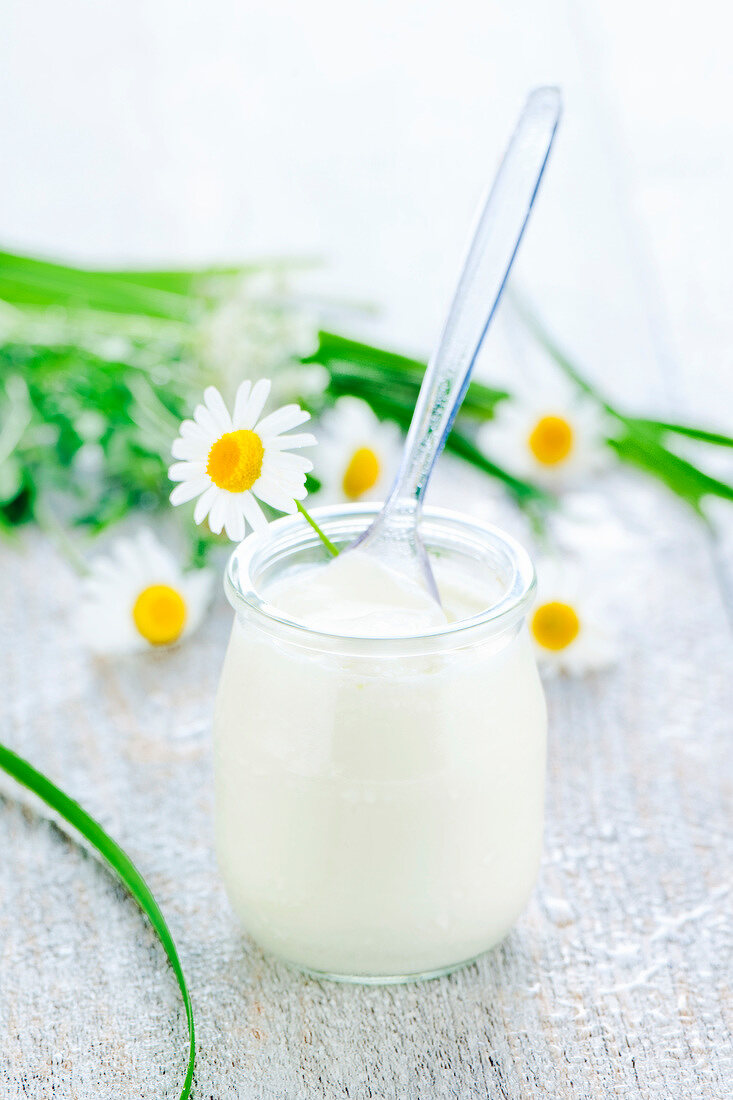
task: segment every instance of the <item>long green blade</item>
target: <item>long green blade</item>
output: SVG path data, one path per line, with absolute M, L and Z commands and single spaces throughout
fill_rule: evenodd
M 119 277 L 112 273 L 97 272 L 0 252 L 0 298 L 17 305 L 59 305 L 120 313 L 130 313 L 179 320 L 189 320 L 192 307 L 190 298 L 184 293 Z
M 661 435 L 665 433 L 671 433 L 681 435 L 703 443 L 708 443 L 712 445 L 733 448 L 733 437 L 714 431 L 693 426 L 658 420 L 635 417 L 636 418 L 626 418 L 643 427 L 657 432 Z
M 413 394 L 412 401 L 413 406 L 425 373 L 426 366 L 425 362 L 350 339 L 331 332 L 320 331 L 318 349 L 304 362 L 317 362 L 328 368 L 332 378 L 342 378 L 345 382 L 352 379 L 356 385 L 361 380 L 365 386 L 373 386 L 380 391 L 386 389 L 407 389 Z M 496 404 L 508 396 L 506 391 L 493 389 L 473 379 L 470 384 L 460 414 L 487 420 L 493 416 Z
M 192 1006 L 183 971 L 175 944 L 165 919 L 147 883 L 125 852 L 81 806 L 61 790 L 27 761 L 0 743 L 0 766 L 16 780 L 37 795 L 83 835 L 99 853 L 127 888 L 150 921 L 165 951 L 178 982 L 187 1018 L 189 1042 L 187 1071 L 179 1100 L 188 1100 L 192 1088 L 195 1052 L 195 1038 Z

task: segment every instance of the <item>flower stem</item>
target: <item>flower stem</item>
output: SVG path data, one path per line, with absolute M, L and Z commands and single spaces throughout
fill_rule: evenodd
M 303 516 L 319 537 L 330 554 L 334 557 L 338 555 L 339 551 L 304 507 L 299 501 L 295 501 L 297 509 Z
M 51 509 L 44 503 L 37 501 L 35 506 L 34 517 L 39 528 L 49 539 L 63 558 L 79 577 L 88 576 L 89 568 L 70 536 Z

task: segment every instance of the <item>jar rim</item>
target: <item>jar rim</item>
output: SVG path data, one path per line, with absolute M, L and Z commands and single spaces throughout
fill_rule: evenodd
M 511 575 L 502 595 L 498 601 L 475 615 L 430 630 L 406 634 L 381 636 L 350 634 L 316 629 L 283 613 L 258 592 L 252 573 L 260 565 L 262 555 L 286 557 L 297 550 L 322 544 L 318 536 L 299 512 L 279 518 L 260 531 L 250 533 L 233 551 L 227 563 L 224 586 L 227 597 L 234 610 L 254 612 L 273 627 L 301 637 L 324 643 L 357 642 L 364 647 L 455 638 L 476 630 L 489 628 L 498 633 L 524 617 L 533 599 L 536 586 L 535 570 L 529 554 L 519 542 L 500 528 L 455 511 L 436 507 L 425 507 L 421 521 L 421 534 L 428 550 L 435 545 L 437 531 L 441 529 L 462 535 L 474 544 L 502 552 L 511 567 Z M 363 531 L 382 507 L 379 501 L 318 507 L 309 511 L 326 535 L 334 541 L 345 534 L 346 546 Z

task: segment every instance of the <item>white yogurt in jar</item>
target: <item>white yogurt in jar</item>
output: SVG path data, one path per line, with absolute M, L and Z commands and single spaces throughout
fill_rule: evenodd
M 542 833 L 546 722 L 544 700 L 525 626 L 515 623 L 505 630 L 476 627 L 461 634 L 439 633 L 448 623 L 468 620 L 501 597 L 499 578 L 437 560 L 435 569 L 444 611 L 426 593 L 410 588 L 357 551 L 280 578 L 263 595 L 277 612 L 309 629 L 280 629 L 257 616 L 236 618 L 222 676 L 215 717 L 217 832 L 218 858 L 230 898 L 245 928 L 263 947 L 303 967 L 326 974 L 379 980 L 441 972 L 480 954 L 504 937 L 526 904 L 538 869 Z M 342 642 L 341 637 L 360 636 L 364 642 Z

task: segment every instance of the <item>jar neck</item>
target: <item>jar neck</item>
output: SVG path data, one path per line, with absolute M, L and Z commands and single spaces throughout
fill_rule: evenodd
M 305 571 L 330 560 L 321 541 L 301 516 L 287 516 L 271 524 L 267 529 L 249 536 L 232 554 L 226 572 L 226 593 L 239 618 L 284 641 L 331 651 L 382 654 L 430 652 L 474 644 L 478 639 L 515 633 L 527 612 L 534 594 L 535 574 L 529 557 L 520 544 L 499 529 L 447 510 L 426 508 L 420 532 L 428 551 L 438 559 L 475 570 L 477 574 L 489 570 L 497 580 L 497 599 L 479 613 L 423 633 L 382 637 L 369 637 L 318 630 L 290 618 L 270 602 L 267 594 L 274 582 L 290 573 Z M 379 511 L 378 503 L 315 508 L 312 514 L 331 541 L 340 549 L 355 541 Z

